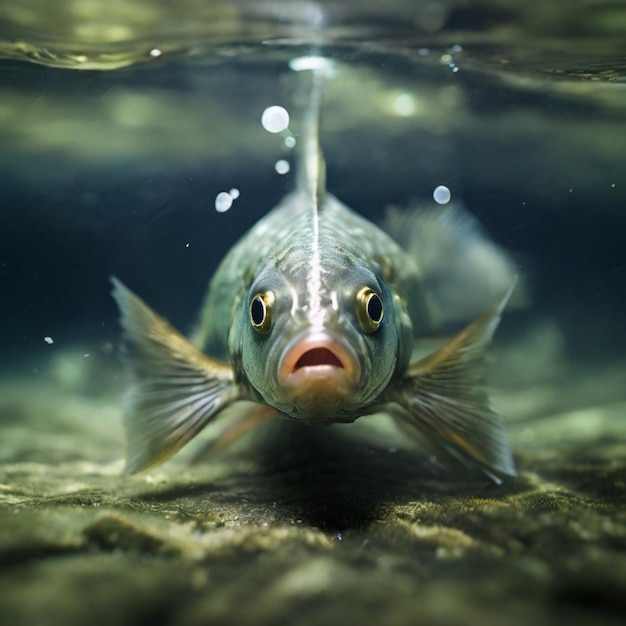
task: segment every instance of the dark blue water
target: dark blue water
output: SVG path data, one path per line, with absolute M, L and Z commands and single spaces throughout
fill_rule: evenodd
M 0 160 L 3 184 L 0 188 L 3 348 L 14 367 L 33 368 L 53 351 L 76 342 L 93 348 L 116 341 L 115 309 L 109 297 L 108 276 L 118 275 L 184 329 L 190 329 L 213 269 L 235 240 L 294 186 L 295 153 L 285 148 L 280 135 L 269 135 L 259 123 L 263 109 L 276 102 L 289 109 L 295 134 L 299 129 L 307 96 L 307 76 L 289 70 L 288 59 L 307 50 L 283 48 L 266 63 L 262 48 L 216 64 L 176 59 L 108 72 L 55 69 L 9 60 L 0 65 L 0 81 L 6 93 L 7 120 Z M 340 70 L 329 82 L 322 112 L 322 141 L 328 164 L 328 188 L 344 202 L 378 222 L 389 204 L 405 206 L 417 200 L 432 201 L 432 190 L 442 183 L 477 217 L 494 239 L 514 254 L 532 289 L 533 305 L 526 315 L 557 314 L 572 356 L 589 359 L 622 357 L 626 344 L 622 330 L 626 273 L 624 201 L 626 197 L 624 134 L 626 99 L 623 83 L 592 82 L 525 73 L 513 77 L 473 68 L 471 51 L 419 49 L 414 58 L 326 49 Z M 230 212 L 215 211 L 216 194 L 234 187 L 242 192 Z M 291 162 L 290 174 L 277 175 L 273 164 L 283 157 Z M 54 348 L 43 342 L 46 335 L 55 338 Z M 455 72 L 441 58 L 454 58 Z

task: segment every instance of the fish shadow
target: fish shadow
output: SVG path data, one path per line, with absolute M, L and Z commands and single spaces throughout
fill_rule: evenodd
M 333 428 L 313 427 L 291 422 L 281 422 L 257 439 L 247 454 L 253 454 L 256 470 L 253 475 L 233 476 L 231 484 L 241 487 L 243 481 L 248 501 L 252 498 L 254 506 L 269 506 L 280 509 L 281 517 L 329 532 L 364 529 L 375 521 L 386 519 L 394 506 L 424 500 L 466 497 L 500 497 L 516 489 L 514 484 L 496 485 L 480 472 L 472 472 L 451 462 L 442 465 L 419 449 L 399 449 L 354 438 Z M 221 497 L 230 499 L 227 490 L 221 489 Z
M 149 504 L 176 503 L 183 517 L 200 519 L 204 515 L 213 513 L 206 507 L 232 511 L 253 522 L 267 519 L 300 524 L 332 533 L 367 529 L 371 524 L 397 514 L 399 506 L 425 502 L 450 503 L 477 498 L 499 499 L 525 490 L 523 479 L 511 479 L 498 486 L 480 472 L 470 470 L 451 460 L 438 460 L 419 448 L 395 448 L 380 442 L 352 437 L 349 428 L 317 427 L 286 421 L 277 421 L 258 429 L 243 445 L 217 452 L 209 445 L 206 450 L 198 452 L 192 463 L 201 478 L 202 468 L 218 461 L 227 470 L 219 479 L 194 481 L 174 480 L 164 489 L 134 496 Z

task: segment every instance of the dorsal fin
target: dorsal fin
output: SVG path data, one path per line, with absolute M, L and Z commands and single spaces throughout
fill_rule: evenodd
M 289 66 L 294 70 L 312 70 L 312 86 L 308 104 L 304 113 L 302 137 L 300 142 L 300 161 L 298 169 L 298 191 L 305 196 L 305 206 L 311 210 L 310 251 L 307 267 L 306 284 L 308 307 L 308 318 L 313 328 L 323 323 L 325 314 L 321 299 L 322 287 L 322 277 L 320 237 L 320 215 L 325 203 L 325 166 L 319 140 L 319 123 L 322 92 L 325 79 L 332 67 L 331 63 L 322 57 L 303 57 L 292 61 Z
M 319 57 L 308 57 L 295 60 L 291 65 L 293 69 L 303 70 L 308 69 L 312 70 L 312 85 L 309 101 L 304 114 L 302 135 L 300 143 L 300 148 L 298 174 L 298 188 L 305 191 L 311 198 L 315 199 L 314 206 L 317 211 L 323 206 L 324 196 L 326 192 L 326 170 L 325 163 L 319 140 L 319 124 L 321 103 L 325 78 L 328 76 L 330 64 L 327 60 Z

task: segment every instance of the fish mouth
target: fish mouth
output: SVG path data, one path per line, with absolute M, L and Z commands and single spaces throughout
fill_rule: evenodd
M 345 366 L 341 359 L 331 350 L 325 347 L 316 347 L 308 350 L 299 357 L 293 368 L 294 372 L 302 368 L 309 367 L 333 367 L 345 369 Z
M 345 340 L 325 331 L 306 334 L 296 339 L 287 346 L 280 361 L 278 373 L 278 381 L 285 394 L 296 406 L 295 412 L 301 414 L 319 411 L 337 410 L 354 391 L 360 379 L 361 367 L 356 353 Z

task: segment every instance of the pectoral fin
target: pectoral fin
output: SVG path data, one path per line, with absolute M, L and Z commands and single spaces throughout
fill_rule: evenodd
M 208 461 L 225 448 L 251 431 L 268 422 L 275 420 L 279 413 L 271 406 L 255 402 L 236 402 L 224 411 L 224 418 L 228 424 L 215 439 L 211 441 L 195 456 L 193 461 Z
M 484 373 L 487 350 L 513 288 L 514 283 L 502 299 L 437 351 L 409 367 L 405 373 L 387 392 L 385 399 L 395 403 L 402 409 L 394 415 L 406 420 L 409 426 L 416 428 L 436 445 L 440 446 L 470 467 L 477 467 L 497 482 L 501 482 L 497 475 L 516 475 L 514 463 L 501 418 L 490 407 L 489 398 L 485 388 Z
M 222 409 L 242 396 L 229 365 L 208 357 L 196 349 L 175 329 L 118 280 L 111 278 L 114 288 L 112 292 L 121 312 L 120 321 L 124 331 L 126 359 L 130 366 L 132 381 L 126 400 L 125 413 L 125 426 L 128 444 L 127 473 L 133 473 L 165 460 L 176 452 L 197 434 Z

